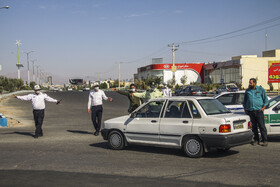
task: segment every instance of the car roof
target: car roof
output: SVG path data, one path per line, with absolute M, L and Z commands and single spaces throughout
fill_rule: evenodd
M 215 98 L 222 95 L 233 93 L 239 93 L 237 94 L 241 93 L 245 93 L 245 90 L 241 90 L 239 91 L 226 92 L 222 92 L 218 94 L 213 96 Z
M 173 97 L 168 97 L 154 98 L 149 101 L 159 101 L 168 99 L 169 100 L 184 100 L 189 99 L 194 100 L 209 99 L 214 99 L 213 97 L 197 96 L 171 96 Z

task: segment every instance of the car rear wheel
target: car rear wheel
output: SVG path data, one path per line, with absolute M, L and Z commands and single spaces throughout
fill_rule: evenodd
M 118 131 L 113 131 L 111 132 L 110 132 L 108 140 L 109 144 L 111 148 L 116 150 L 120 150 L 124 148 L 124 138 L 122 133 Z
M 204 152 L 204 148 L 202 142 L 199 138 L 195 136 L 190 136 L 192 137 L 186 137 L 183 142 L 183 150 L 185 154 L 189 157 L 194 158 L 198 158 L 202 156 L 203 156 Z

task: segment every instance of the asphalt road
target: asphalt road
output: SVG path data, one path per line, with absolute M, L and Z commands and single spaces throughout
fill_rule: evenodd
M 92 134 L 93 128 L 87 109 L 88 92 L 56 92 L 58 93 L 47 93 L 52 97 L 63 100 L 60 106 L 53 103 L 47 103 L 44 125 L 43 124 L 44 137 L 37 139 L 33 139 L 34 129 L 31 103 L 13 99 L 8 100 L 8 105 L 21 109 L 25 114 L 20 116 L 22 120 L 29 121 L 32 125 L 22 127 L 0 128 L 0 186 L 113 186 L 203 186 L 280 186 L 280 158 L 280 137 L 270 137 L 268 147 L 246 145 L 233 148 L 224 154 L 213 149 L 202 158 L 194 159 L 185 157 L 182 151 L 177 149 L 161 148 L 142 146 L 130 146 L 120 151 L 111 150 L 101 136 L 96 137 Z M 104 102 L 103 120 L 127 114 L 128 101 L 126 97 L 109 91 L 106 95 L 114 98 L 113 102 Z

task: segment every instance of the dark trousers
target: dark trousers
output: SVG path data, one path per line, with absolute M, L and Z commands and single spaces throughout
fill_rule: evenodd
M 91 111 L 91 116 L 94 127 L 96 131 L 100 131 L 101 126 L 101 122 L 102 118 L 103 109 L 102 105 L 98 105 L 96 106 L 92 106 Z
M 35 131 L 35 135 L 43 135 L 42 127 L 44 118 L 44 111 L 46 110 L 42 109 L 44 110 L 33 110 L 33 114 L 35 123 L 36 130 Z
M 252 125 L 252 130 L 254 134 L 254 140 L 259 142 L 258 128 L 259 128 L 261 135 L 262 141 L 265 142 L 267 141 L 267 130 L 265 126 L 264 117 L 264 113 L 261 111 L 248 111 Z

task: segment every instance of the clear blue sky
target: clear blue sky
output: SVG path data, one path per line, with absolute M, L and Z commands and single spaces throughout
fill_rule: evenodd
M 179 48 L 175 55 L 175 61 L 179 63 L 203 62 L 229 60 L 232 56 L 247 55 L 260 55 L 265 48 L 265 32 L 263 28 L 267 27 L 268 38 L 267 43 L 267 49 L 280 49 L 280 19 L 245 30 L 224 36 L 224 40 L 220 37 L 214 38 L 213 42 L 204 41 L 199 43 L 182 43 L 201 39 L 227 33 L 266 21 L 280 16 L 280 0 L 274 0 L 149 0 L 24 0 L 0 0 L 0 7 L 8 5 L 10 9 L 0 9 L 0 63 L 3 67 L 0 76 L 17 71 L 16 66 L 17 60 L 14 54 L 17 50 L 15 42 L 21 39 L 20 51 L 37 51 L 30 54 L 30 59 L 36 59 L 41 68 L 45 72 L 67 77 L 95 77 L 100 71 L 100 77 L 116 79 L 118 74 L 117 62 L 128 62 L 121 64 L 121 78 L 132 78 L 138 67 L 150 64 L 153 58 L 164 58 L 164 62 L 171 63 L 172 54 L 167 45 L 171 43 L 181 43 Z M 21 62 L 27 67 L 25 54 L 21 52 Z

